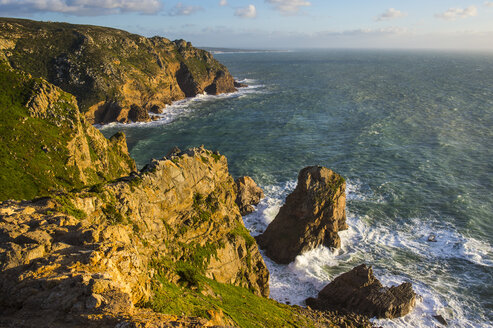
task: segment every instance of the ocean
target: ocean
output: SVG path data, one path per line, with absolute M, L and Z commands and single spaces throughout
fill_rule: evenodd
M 162 158 L 174 145 L 182 149 L 203 145 L 227 156 L 231 174 L 235 177 L 249 175 L 264 189 L 266 197 L 257 207 L 256 212 L 243 218 L 252 235 L 260 234 L 275 216 L 285 198 L 295 187 L 298 171 L 308 165 L 324 165 L 347 179 L 347 219 L 350 229 L 341 233 L 342 248 L 334 252 L 322 247 L 302 255 L 289 265 L 277 265 L 264 256 L 271 274 L 271 297 L 282 302 L 301 305 L 307 297 L 313 296 L 336 276 L 362 263 L 373 266 L 376 276 L 386 285 L 410 281 L 419 296 L 418 305 L 412 313 L 400 319 L 374 321 L 384 327 L 436 327 L 440 325 L 432 316 L 440 314 L 454 327 L 493 327 L 493 53 L 454 53 L 425 51 L 315 50 L 309 51 L 241 53 L 224 53 L 215 55 L 237 79 L 250 85 L 232 94 L 216 96 L 203 95 L 177 102 L 167 107 L 160 121 L 125 125 L 113 124 L 99 128 L 107 137 L 121 130 L 127 135 L 130 152 L 140 168 L 152 158 Z M 437 242 L 427 241 L 432 234 Z

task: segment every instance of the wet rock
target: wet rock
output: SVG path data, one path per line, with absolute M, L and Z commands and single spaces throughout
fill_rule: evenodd
M 248 87 L 248 85 L 247 84 L 236 81 L 234 81 L 234 87 L 237 88 L 241 88 Z
M 317 298 L 310 298 L 306 300 L 306 304 L 315 309 L 333 311 L 331 310 L 345 311 L 365 315 L 370 317 L 385 318 L 394 318 L 403 316 L 410 312 L 414 307 L 416 303 L 416 295 L 412 288 L 411 283 L 407 282 L 398 286 L 384 287 L 374 275 L 371 266 L 370 268 L 363 264 L 337 277 L 330 283 L 320 291 Z
M 441 324 L 445 326 L 448 326 L 448 324 L 444 317 L 441 315 L 434 315 L 433 318 L 434 318 Z
M 130 108 L 129 112 L 128 113 L 128 119 L 133 122 L 149 122 L 151 119 L 147 110 L 146 110 L 140 106 L 133 104 Z
M 429 235 L 427 240 L 429 241 L 427 242 L 437 242 L 436 235 L 432 233 L 432 234 Z
M 247 176 L 239 178 L 235 180 L 237 194 L 236 203 L 240 210 L 241 215 L 246 215 L 254 211 L 254 205 L 257 205 L 264 196 L 262 189 L 258 186 L 252 178 Z
M 344 178 L 327 168 L 319 166 L 311 166 L 301 170 L 298 177 L 298 184 L 296 188 L 287 198 L 285 203 L 281 208 L 278 214 L 263 234 L 257 237 L 257 241 L 261 247 L 265 249 L 267 256 L 279 263 L 287 264 L 294 260 L 297 255 L 322 245 L 333 248 L 340 248 L 340 240 L 338 231 L 347 229 L 345 207 L 346 198 L 345 191 L 346 184 Z

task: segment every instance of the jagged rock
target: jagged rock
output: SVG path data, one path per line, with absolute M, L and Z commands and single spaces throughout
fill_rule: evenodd
M 42 77 L 62 89 L 75 95 L 81 109 L 90 123 L 126 122 L 151 119 L 143 113 L 162 108 L 174 101 L 204 93 L 216 94 L 236 91 L 232 77 L 225 66 L 220 63 L 208 52 L 194 47 L 184 40 L 171 41 L 162 37 L 147 38 L 120 30 L 103 27 L 62 23 L 42 22 L 10 18 L 0 18 L 0 58 L 6 58 L 13 67 L 21 68 L 36 77 Z M 133 119 L 128 116 L 133 114 L 132 106 L 137 106 L 143 109 Z
M 264 196 L 262 189 L 258 186 L 252 178 L 247 176 L 239 178 L 235 180 L 237 194 L 236 203 L 240 209 L 241 215 L 246 215 L 254 211 L 254 205 L 257 205 Z
M 380 318 L 394 318 L 403 316 L 410 312 L 414 307 L 416 303 L 416 295 L 412 288 L 412 284 L 407 282 L 398 286 L 384 287 L 374 275 L 371 266 L 370 268 L 363 264 L 337 277 L 330 283 L 320 291 L 317 298 L 310 298 L 306 300 L 306 304 L 314 309 L 323 310 L 339 310 Z
M 151 280 L 156 271 L 156 263 L 186 263 L 202 271 L 203 275 L 219 282 L 232 284 L 250 289 L 257 295 L 269 296 L 269 274 L 253 238 L 248 234 L 236 204 L 235 182 L 229 174 L 225 157 L 202 148 L 196 148 L 182 152 L 175 148 L 168 157 L 153 161 L 140 173 L 106 184 L 76 192 L 24 202 L 7 201 L 0 204 L 0 315 L 12 315 L 16 318 L 35 315 L 43 310 L 51 319 L 69 314 L 75 317 L 97 313 L 115 317 L 122 313 L 135 319 L 139 311 L 134 305 L 148 300 L 151 294 Z M 166 264 L 161 270 L 167 269 L 167 278 L 173 283 L 180 279 L 179 272 L 173 270 Z
M 128 119 L 133 122 L 147 122 L 151 120 L 151 119 L 147 110 L 146 110 L 140 106 L 134 104 L 131 107 L 128 114 Z
M 229 93 L 237 91 L 235 86 L 235 82 L 232 76 L 226 72 L 221 70 L 217 72 L 215 77 L 212 83 L 203 90 L 209 94 L 216 95 L 223 93 Z
M 445 318 L 441 315 L 435 315 L 432 317 L 438 321 L 438 322 L 444 326 L 448 326 L 448 324 Z
M 275 218 L 263 234 L 256 237 L 257 241 L 262 248 L 266 250 L 267 256 L 279 263 L 287 264 L 294 260 L 297 255 L 321 245 L 333 248 L 340 248 L 340 239 L 338 231 L 347 229 L 345 209 L 346 196 L 345 191 L 346 184 L 344 178 L 331 170 L 320 166 L 311 166 L 301 170 L 298 177 L 298 183 L 296 189 L 287 197 L 286 201 Z
M 234 87 L 239 88 L 249 87 L 248 86 L 247 84 L 236 81 L 234 81 Z

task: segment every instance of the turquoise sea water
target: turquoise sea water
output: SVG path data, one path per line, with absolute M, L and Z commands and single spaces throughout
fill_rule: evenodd
M 323 247 L 305 254 L 286 267 L 267 261 L 271 274 L 272 297 L 281 301 L 301 304 L 306 297 L 312 296 L 335 276 L 363 262 L 373 265 L 377 275 L 386 284 L 411 281 L 421 297 L 418 306 L 412 314 L 395 321 L 377 321 L 381 325 L 389 327 L 397 326 L 434 327 L 440 325 L 431 316 L 441 313 L 453 327 L 493 327 L 493 54 L 424 52 L 358 51 L 333 50 L 274 53 L 217 54 L 216 58 L 225 64 L 236 78 L 251 86 L 231 95 L 195 97 L 169 106 L 161 121 L 146 124 L 112 125 L 101 128 L 106 137 L 120 130 L 126 133 L 131 154 L 141 167 L 152 158 L 161 158 L 175 145 L 181 148 L 203 145 L 227 155 L 233 176 L 250 175 L 265 189 L 267 196 L 258 207 L 258 212 L 244 218 L 253 235 L 260 233 L 273 218 L 286 195 L 295 187 L 298 171 L 306 165 L 326 165 L 347 178 L 349 230 L 342 234 L 343 248 L 334 254 Z M 436 242 L 427 241 L 431 234 L 436 236 Z

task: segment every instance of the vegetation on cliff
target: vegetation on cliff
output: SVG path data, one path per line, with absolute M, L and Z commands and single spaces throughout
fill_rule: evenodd
M 126 140 L 123 134 L 118 134 L 108 140 L 97 130 L 90 125 L 80 114 L 74 97 L 42 79 L 32 78 L 27 74 L 14 70 L 4 61 L 0 61 L 0 145 L 0 200 L 11 199 L 30 199 L 37 196 L 47 195 L 50 191 L 71 189 L 115 179 L 128 174 L 135 169 L 135 164 L 127 152 Z
M 170 100 L 204 91 L 215 93 L 230 89 L 234 82 L 228 72 L 208 54 L 183 41 L 171 42 L 162 38 L 148 39 L 121 31 L 98 27 L 36 22 L 12 19 L 0 19 L 0 217 L 0 326 L 31 327 L 192 327 L 215 326 L 260 327 L 370 327 L 368 320 L 363 317 L 324 313 L 278 303 L 269 298 L 269 274 L 255 240 L 244 226 L 236 200 L 238 189 L 228 170 L 226 157 L 202 148 L 173 152 L 161 160 L 154 160 L 139 172 L 135 172 L 135 164 L 129 155 L 124 134 L 118 134 L 108 140 L 81 114 L 75 97 L 60 88 L 74 92 L 84 109 L 97 116 L 127 118 L 141 113 L 140 109 L 163 105 Z
M 39 317 L 47 317 L 46 326 L 63 325 L 69 321 L 84 326 L 98 325 L 105 327 L 107 322 L 159 323 L 163 327 L 172 326 L 170 322 L 190 322 L 190 316 L 203 318 L 198 320 L 197 326 L 211 325 L 249 327 L 276 326 L 312 327 L 331 326 L 338 320 L 354 324 L 354 319 L 334 316 L 320 325 L 300 308 L 287 306 L 265 298 L 268 294 L 268 273 L 255 241 L 245 228 L 236 203 L 235 183 L 229 174 L 225 157 L 201 148 L 196 148 L 154 161 L 139 173 L 112 182 L 27 202 L 6 201 L 0 204 L 0 299 L 1 323 L 14 323 L 22 327 L 39 327 Z
M 91 123 L 142 121 L 150 120 L 148 111 L 158 111 L 173 101 L 205 92 L 216 94 L 235 91 L 234 82 L 226 67 L 214 59 L 210 53 L 193 47 L 183 40 L 173 41 L 160 37 L 146 38 L 142 36 L 111 28 L 63 23 L 51 23 L 9 18 L 0 18 L 0 56 L 4 56 L 13 68 L 25 71 L 36 77 L 42 77 L 64 90 L 76 96 L 81 109 Z

